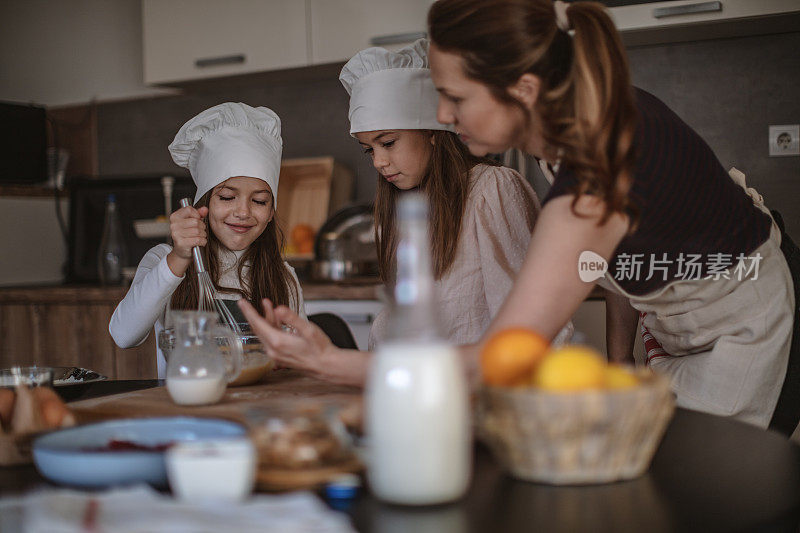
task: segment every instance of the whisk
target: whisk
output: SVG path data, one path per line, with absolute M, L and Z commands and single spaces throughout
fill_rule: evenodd
M 242 331 L 238 323 L 228 308 L 219 296 L 215 287 L 205 267 L 200 246 L 193 246 L 192 252 L 198 278 L 198 311 L 216 312 L 222 324 L 232 329 L 237 335 L 241 335 Z M 180 205 L 183 207 L 191 206 L 189 198 L 184 198 L 180 200 Z

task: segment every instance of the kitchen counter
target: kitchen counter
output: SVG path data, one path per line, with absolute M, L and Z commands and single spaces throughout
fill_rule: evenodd
M 74 285 L 44 285 L 42 286 L 29 286 L 0 288 L 0 304 L 16 304 L 58 302 L 63 303 L 112 303 L 117 304 L 127 293 L 128 288 L 120 286 Z M 368 278 L 347 283 L 333 283 L 301 282 L 305 300 L 378 300 L 383 286 L 378 279 Z

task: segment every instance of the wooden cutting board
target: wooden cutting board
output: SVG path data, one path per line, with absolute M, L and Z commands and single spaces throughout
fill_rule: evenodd
M 260 384 L 240 387 L 228 387 L 221 401 L 214 405 L 193 407 L 176 405 L 171 399 L 165 386 L 78 401 L 68 404 L 79 423 L 84 423 L 107 419 L 164 416 L 183 416 L 216 417 L 247 424 L 246 411 L 254 407 L 271 407 L 287 405 L 303 405 L 307 404 L 357 409 L 361 401 L 361 389 L 333 384 L 312 378 L 295 371 L 286 369 L 270 372 Z

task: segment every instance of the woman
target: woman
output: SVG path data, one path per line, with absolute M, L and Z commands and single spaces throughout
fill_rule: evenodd
M 483 158 L 472 156 L 452 132 L 435 120 L 436 94 L 429 76 L 426 41 L 421 40 L 395 53 L 378 47 L 359 52 L 343 68 L 340 79 L 350 95 L 350 133 L 357 139 L 379 173 L 375 207 L 376 233 L 381 276 L 386 283 L 393 282 L 397 232 L 394 222 L 395 206 L 400 195 L 409 190 L 422 190 L 430 200 L 432 257 L 444 333 L 451 342 L 461 344 L 475 342 L 480 338 L 512 284 L 514 275 L 521 264 L 539 208 L 535 193 L 519 174 Z M 297 318 L 287 309 L 280 307 L 273 311 L 268 303 L 265 308 L 268 321 L 263 321 L 249 305 L 242 306 L 249 321 L 280 364 L 306 370 L 324 379 L 355 385 L 363 385 L 370 354 L 335 348 L 317 328 Z M 371 348 L 382 340 L 386 327 L 386 313 L 381 313 L 373 325 L 370 337 Z M 294 336 L 283 333 L 275 327 L 275 321 L 291 324 L 300 335 Z
M 523 319 L 526 325 L 551 338 L 589 292 L 595 280 L 582 281 L 578 267 L 595 253 L 609 262 L 609 270 L 600 283 L 608 289 L 608 351 L 613 360 L 630 360 L 638 315 L 643 313 L 643 327 L 662 346 L 664 355 L 648 361 L 654 370 L 671 375 L 679 406 L 737 418 L 764 427 L 770 424 L 786 373 L 795 305 L 789 269 L 780 249 L 781 235 L 766 210 L 755 204 L 727 174 L 706 143 L 654 96 L 632 87 L 623 45 L 603 6 L 593 2 L 564 3 L 547 0 L 439 0 L 429 12 L 432 78 L 440 94 L 438 119 L 453 124 L 475 156 L 517 147 L 553 165 L 556 180 L 546 200 L 519 276 L 487 334 Z M 757 278 L 740 276 L 760 257 Z
M 198 282 L 192 259 L 192 247 L 202 246 L 210 277 L 223 298 L 232 301 L 244 298 L 256 303 L 265 298 L 287 305 L 299 313 L 304 313 L 301 290 L 293 269 L 281 259 L 282 235 L 274 217 L 282 148 L 279 116 L 265 107 L 254 108 L 240 103 L 224 103 L 206 110 L 190 120 L 180 129 L 169 149 L 175 163 L 189 170 L 197 188 L 194 205 L 178 209 L 170 216 L 170 229 L 173 245 L 160 244 L 148 251 L 140 262 L 131 288 L 112 314 L 109 330 L 118 346 L 125 348 L 141 344 L 155 325 L 156 335 L 164 328 L 167 303 L 174 309 L 198 309 Z M 158 377 L 165 377 L 166 362 L 159 348 L 157 356 Z

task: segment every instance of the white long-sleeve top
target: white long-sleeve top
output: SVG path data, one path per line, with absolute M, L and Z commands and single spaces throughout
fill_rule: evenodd
M 148 251 L 139 263 L 132 285 L 124 298 L 118 305 L 113 314 L 109 323 L 109 331 L 116 344 L 123 349 L 138 346 L 145 340 L 153 327 L 157 336 L 164 329 L 165 313 L 168 301 L 185 276 L 176 276 L 169 268 L 166 258 L 173 248 L 166 244 L 159 244 Z M 219 285 L 224 288 L 239 288 L 237 272 L 237 263 L 243 252 L 231 252 L 220 254 L 223 268 Z M 293 268 L 286 264 L 297 286 L 298 301 L 291 301 L 290 307 L 305 318 L 304 302 L 301 288 Z M 161 350 L 157 347 L 157 360 L 158 378 L 163 379 L 166 374 L 166 360 Z M 220 298 L 235 300 L 239 298 L 239 294 L 221 292 Z

